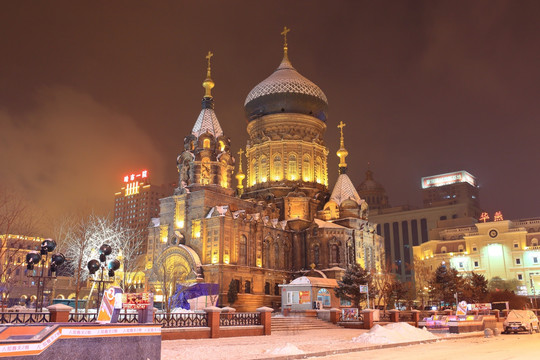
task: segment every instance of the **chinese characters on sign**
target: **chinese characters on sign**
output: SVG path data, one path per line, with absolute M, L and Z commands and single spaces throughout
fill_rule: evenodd
M 501 211 L 497 211 L 494 215 L 493 221 L 503 221 L 504 219 L 503 215 Z M 480 215 L 479 221 L 483 221 L 484 223 L 491 218 L 487 212 L 482 212 L 481 217 Z
M 140 310 L 145 309 L 150 306 L 150 293 L 123 293 L 123 299 L 122 303 L 124 309 L 133 309 Z
M 148 177 L 148 172 L 147 170 L 143 170 L 141 173 L 137 174 L 131 173 L 133 174 L 124 176 L 123 181 L 126 183 L 140 179 L 144 179 Z

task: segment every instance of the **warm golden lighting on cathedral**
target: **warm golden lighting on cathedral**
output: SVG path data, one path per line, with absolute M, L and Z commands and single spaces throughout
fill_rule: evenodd
M 182 220 L 177 220 L 176 224 L 177 228 L 183 229 L 184 227 L 184 221 Z
M 224 255 L 224 262 L 225 264 L 229 264 L 230 261 L 229 256 L 230 255 Z
M 192 237 L 196 238 L 200 238 L 201 236 L 201 224 L 199 220 L 194 220 L 192 223 Z
M 225 149 L 225 144 L 224 142 L 220 140 L 219 142 L 220 150 L 220 151 L 224 151 Z

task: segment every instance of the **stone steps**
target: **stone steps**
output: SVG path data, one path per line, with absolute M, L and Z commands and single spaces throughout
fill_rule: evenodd
M 272 317 L 272 332 L 277 331 L 301 331 L 305 330 L 326 329 L 339 329 L 339 327 L 335 325 L 325 321 L 316 318 L 310 317 Z

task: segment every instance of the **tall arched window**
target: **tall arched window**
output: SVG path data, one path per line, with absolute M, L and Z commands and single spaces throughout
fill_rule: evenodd
M 282 179 L 282 165 L 281 156 L 280 154 L 276 154 L 273 158 L 272 173 L 272 180 L 277 181 Z
M 241 235 L 239 241 L 239 253 L 238 264 L 241 265 L 247 265 L 247 239 L 245 235 Z
M 322 161 L 321 157 L 317 157 L 315 164 L 315 172 L 314 177 L 315 175 L 315 181 L 318 183 L 323 183 L 322 165 Z
M 289 155 L 288 164 L 288 178 L 291 180 L 295 180 L 298 178 L 297 173 L 298 173 L 297 169 L 298 167 L 296 154 L 291 154 Z
M 304 181 L 312 181 L 311 170 L 311 160 L 309 155 L 305 154 L 303 157 L 302 168 L 302 177 Z
M 277 242 L 274 245 L 274 262 L 273 267 L 274 269 L 278 269 L 279 267 L 279 261 L 280 259 L 279 246 Z
M 259 180 L 260 178 L 261 182 L 265 182 L 267 181 L 268 171 L 268 164 L 267 157 L 263 155 L 262 155 L 260 159 L 260 173 Z
M 228 186 L 228 178 L 227 167 L 227 163 L 223 160 L 221 163 L 221 185 L 223 188 L 227 188 Z
M 315 265 L 318 265 L 320 262 L 320 249 L 319 245 L 315 245 L 313 249 L 313 260 Z
M 263 263 L 265 268 L 269 268 L 271 267 L 270 256 L 271 258 L 270 249 L 270 239 L 265 239 L 263 243 Z
M 339 249 L 338 245 L 334 244 L 332 245 L 331 246 L 331 255 L 332 263 L 336 263 L 336 264 L 340 262 L 339 255 Z
M 251 186 L 255 185 L 257 182 L 257 172 L 258 168 L 257 164 L 257 160 L 255 158 L 251 161 L 250 168 Z
M 203 148 L 208 149 L 210 148 L 210 139 L 207 138 L 203 140 Z
M 201 164 L 201 181 L 202 185 L 209 184 L 210 180 L 211 169 L 210 168 L 210 159 L 206 157 L 202 159 Z

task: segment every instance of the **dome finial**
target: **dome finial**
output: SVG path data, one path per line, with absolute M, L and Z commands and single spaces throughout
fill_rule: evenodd
M 281 31 L 281 35 L 283 35 L 284 39 L 284 47 L 283 45 L 284 53 L 284 59 L 287 59 L 288 61 L 288 50 L 287 37 L 287 33 L 290 32 L 290 29 L 285 26 L 282 32 Z
M 347 125 L 341 121 L 337 127 L 340 129 L 340 149 L 339 149 L 336 154 L 340 159 L 339 168 L 339 172 L 340 174 L 344 174 L 346 173 L 347 165 L 345 161 L 345 159 L 348 154 L 348 152 L 345 147 L 344 144 L 343 128 Z
M 244 152 L 242 148 L 238 151 L 239 159 L 239 169 L 235 177 L 237 177 L 236 178 L 238 182 L 237 189 L 238 195 L 242 196 L 243 190 L 243 180 L 245 179 L 245 175 L 243 174 L 242 167 L 242 154 L 244 154 Z
M 210 50 L 205 58 L 208 60 L 207 74 L 206 78 L 203 83 L 203 87 L 205 88 L 205 93 L 204 97 L 207 98 L 212 98 L 211 91 L 211 90 L 215 85 L 212 79 L 211 78 L 211 57 L 214 55 Z

